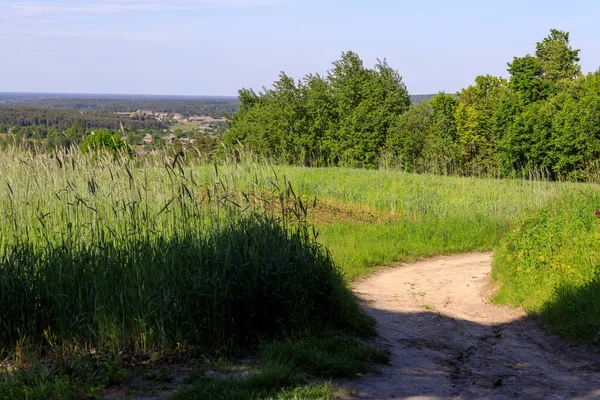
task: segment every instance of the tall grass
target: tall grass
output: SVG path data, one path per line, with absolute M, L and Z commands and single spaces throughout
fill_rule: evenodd
M 578 190 L 581 184 L 528 180 L 505 180 L 409 174 L 401 171 L 336 168 L 308 168 L 279 166 L 273 168 L 277 175 L 286 177 L 294 183 L 294 188 L 302 198 L 316 199 L 318 205 L 327 202 L 339 205 L 345 211 L 320 219 L 319 210 L 309 210 L 309 217 L 318 229 L 320 242 L 330 249 L 335 260 L 341 267 L 347 279 L 351 280 L 367 275 L 374 266 L 395 262 L 412 260 L 433 255 L 473 251 L 490 251 L 500 244 L 503 237 L 525 217 L 558 196 Z M 268 168 L 237 166 L 235 174 L 242 181 L 269 181 L 274 174 Z M 356 218 L 361 213 L 372 217 Z
M 527 219 L 510 234 L 497 252 L 493 269 L 494 277 L 503 284 L 495 299 L 499 302 L 522 306 L 530 313 L 540 315 L 547 327 L 565 337 L 575 340 L 598 340 L 600 336 L 600 221 L 594 214 L 594 210 L 600 207 L 600 195 L 595 187 L 582 187 L 578 191 L 566 194 L 556 199 Z
M 345 327 L 361 319 L 357 308 L 329 254 L 316 242 L 304 221 L 306 208 L 286 181 L 274 178 L 267 182 L 248 182 L 244 188 L 236 187 L 236 177 L 218 169 L 186 167 L 168 160 L 133 160 L 98 154 L 88 157 L 78 154 L 58 154 L 51 157 L 9 152 L 0 154 L 0 297 L 0 347 L 8 351 L 21 341 L 54 348 L 73 346 L 93 351 L 126 352 L 147 352 L 193 346 L 208 350 L 234 349 L 250 345 L 260 338 L 281 336 L 287 332 L 325 323 Z

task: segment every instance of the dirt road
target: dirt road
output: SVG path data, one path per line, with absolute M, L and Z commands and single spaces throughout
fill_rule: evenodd
M 600 354 L 597 348 L 571 345 L 543 331 L 520 310 L 494 305 L 488 301 L 491 292 L 490 275 L 492 254 L 477 254 L 440 257 L 385 270 L 355 284 L 355 293 L 364 300 L 364 307 L 377 321 L 382 343 L 390 349 L 392 358 L 390 365 L 382 367 L 382 375 L 369 375 L 359 380 L 340 383 L 346 390 L 342 398 L 378 399 L 600 399 Z

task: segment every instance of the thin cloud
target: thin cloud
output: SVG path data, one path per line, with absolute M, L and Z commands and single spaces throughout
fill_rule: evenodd
M 236 8 L 245 8 L 274 5 L 283 3 L 288 0 L 186 0 L 164 1 L 132 0 L 125 1 L 111 0 L 93 0 L 84 5 L 73 2 L 60 2 L 47 0 L 45 1 L 20 2 L 12 1 L 0 2 L 0 10 L 4 9 L 6 15 L 23 16 L 29 16 L 55 14 L 89 14 L 93 15 L 114 14 L 120 14 L 134 12 L 156 12 L 190 10 L 205 8 L 225 7 Z

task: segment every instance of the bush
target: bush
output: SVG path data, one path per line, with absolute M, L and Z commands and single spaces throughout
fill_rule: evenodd
M 593 339 L 600 329 L 600 315 L 598 307 L 600 303 L 600 292 L 598 283 L 600 279 L 600 222 L 594 215 L 594 209 L 600 205 L 600 197 L 596 190 L 584 189 L 578 193 L 564 196 L 557 199 L 548 206 L 524 221 L 521 226 L 507 237 L 505 243 L 496 253 L 494 264 L 493 276 L 503 284 L 496 297 L 497 301 L 522 306 L 528 311 L 540 316 L 550 329 L 569 339 Z
M 95 152 L 106 150 L 116 156 L 121 153 L 132 154 L 132 151 L 121 138 L 120 136 L 105 129 L 97 129 L 90 135 L 86 136 L 84 141 L 80 147 L 82 153 Z

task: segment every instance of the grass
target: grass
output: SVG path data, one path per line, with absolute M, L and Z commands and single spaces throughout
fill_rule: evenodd
M 126 374 L 119 360 L 135 354 L 155 358 L 171 353 L 236 356 L 257 350 L 261 363 L 247 374 L 227 373 L 216 378 L 199 372 L 191 388 L 178 394 L 181 398 L 260 398 L 333 398 L 335 388 L 324 379 L 355 376 L 372 370 L 375 362 L 386 362 L 385 354 L 364 346 L 359 338 L 375 334 L 373 321 L 360 312 L 347 283 L 368 274 L 375 266 L 440 254 L 487 250 L 501 246 L 494 274 L 506 286 L 497 299 L 541 312 L 556 327 L 567 312 L 578 319 L 562 331 L 592 335 L 600 329 L 599 322 L 576 309 L 595 314 L 596 256 L 592 249 L 598 234 L 590 208 L 597 201 L 588 185 L 536 181 L 502 180 L 415 175 L 402 172 L 265 166 L 242 162 L 213 167 L 178 164 L 164 158 L 122 159 L 99 155 L 87 157 L 76 154 L 49 156 L 12 152 L 0 153 L 0 328 L 0 395 L 17 398 L 93 397 Z M 557 261 L 551 269 L 538 266 L 532 274 L 522 262 L 547 264 L 549 259 Z M 93 355 L 101 357 L 96 365 L 88 359 Z M 318 334 L 325 327 L 328 335 Z
M 578 190 L 579 184 L 538 181 L 485 179 L 465 177 L 449 177 L 410 174 L 399 171 L 327 168 L 275 167 L 275 175 L 287 177 L 300 197 L 317 200 L 317 207 L 309 210 L 309 217 L 318 229 L 320 242 L 328 248 L 348 280 L 357 279 L 369 274 L 375 266 L 418 259 L 433 255 L 492 250 L 501 243 L 502 238 L 525 216 L 539 209 L 558 196 Z M 256 169 L 240 167 L 239 179 L 248 180 L 244 176 L 257 174 Z M 264 168 L 259 180 L 268 180 L 273 173 Z
M 43 367 L 39 374 L 34 371 L 46 354 L 58 354 L 65 361 L 78 359 L 78 354 L 139 355 L 153 356 L 175 351 L 230 354 L 251 348 L 263 340 L 289 337 L 298 331 L 307 332 L 325 326 L 355 334 L 374 334 L 373 321 L 361 313 L 329 253 L 316 241 L 304 220 L 306 209 L 286 181 L 256 182 L 243 188 L 235 186 L 235 180 L 224 171 L 201 169 L 163 162 L 116 159 L 107 155 L 59 154 L 53 157 L 11 152 L 0 154 L 0 175 L 4 189 L 0 194 L 0 351 L 0 358 L 6 366 L 2 391 L 21 384 L 26 398 L 28 387 L 43 387 L 63 393 L 61 388 L 96 382 L 83 377 L 76 380 L 61 370 Z M 21 370 L 40 379 L 29 383 L 19 378 Z
M 108 357 L 93 355 L 88 355 L 70 359 L 47 355 L 43 359 L 33 360 L 34 356 L 28 358 L 28 366 L 24 368 L 15 368 L 10 371 L 5 370 L 6 366 L 0 369 L 0 399 L 42 399 L 75 398 L 82 399 L 99 397 L 106 386 L 118 384 L 127 377 L 128 372 L 122 366 L 120 361 Z
M 545 326 L 571 340 L 597 341 L 600 337 L 600 221 L 594 216 L 594 210 L 600 206 L 600 194 L 595 187 L 582 187 L 577 192 L 566 194 L 556 199 L 527 219 L 507 237 L 505 242 L 497 251 L 494 267 L 494 277 L 504 284 L 494 299 L 498 302 L 521 306 L 531 314 L 539 315 Z
M 324 380 L 335 378 L 351 378 L 359 376 L 364 372 L 375 371 L 373 363 L 389 363 L 389 354 L 385 351 L 363 346 L 355 337 L 342 334 L 336 331 L 326 331 L 319 335 L 310 334 L 264 344 L 260 350 L 260 361 L 258 369 L 251 369 L 247 371 L 234 370 L 222 367 L 219 378 L 200 373 L 192 388 L 180 392 L 173 399 L 179 400 L 205 398 L 237 399 L 333 399 L 334 389 L 330 382 Z
M 199 122 L 179 121 L 179 122 L 171 128 L 174 130 L 180 130 L 184 132 L 187 132 L 196 131 L 203 127 L 203 125 Z
M 43 169 L 33 158 L 19 170 L 13 167 L 11 174 L 18 173 L 25 185 L 7 185 L 6 193 L 0 201 L 6 211 L 0 218 L 2 241 L 0 245 L 0 344 L 7 346 L 26 336 L 58 345 L 74 341 L 89 348 L 140 352 L 191 345 L 208 347 L 213 350 L 243 346 L 253 339 L 303 327 L 308 322 L 336 321 L 338 310 L 335 293 L 340 290 L 339 273 L 330 258 L 302 227 L 285 227 L 276 219 L 233 203 L 227 188 L 217 185 L 215 189 L 195 185 L 192 171 L 167 169 L 162 175 L 151 169 L 139 170 L 122 167 L 119 175 L 113 164 L 101 165 L 94 172 L 82 166 Z

